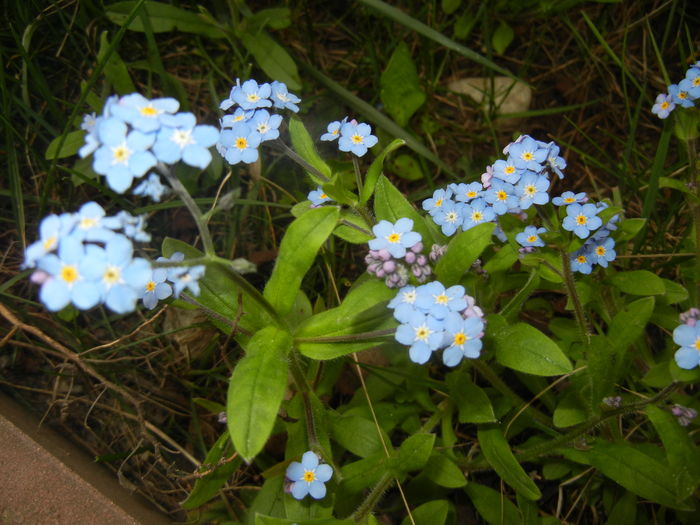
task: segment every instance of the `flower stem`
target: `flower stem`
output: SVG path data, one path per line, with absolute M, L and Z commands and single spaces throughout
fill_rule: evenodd
M 591 332 L 590 327 L 587 320 L 579 297 L 575 287 L 575 283 L 571 266 L 569 256 L 564 250 L 560 248 L 560 252 L 563 270 L 563 276 L 568 295 L 574 307 L 574 311 L 582 342 L 589 344 Z
M 293 349 L 289 354 L 290 366 L 290 370 L 298 391 L 301 394 L 304 407 L 307 435 L 310 449 L 314 451 L 320 451 L 321 447 L 316 432 L 315 418 L 313 408 L 310 397 L 311 389 L 306 377 L 301 367 L 296 349 Z
M 163 163 L 158 163 L 157 167 L 159 172 L 166 178 L 169 184 L 181 199 L 192 216 L 198 228 L 203 245 L 205 254 L 209 256 L 214 256 L 215 252 L 212 238 L 208 228 L 206 219 L 190 194 L 174 173 Z

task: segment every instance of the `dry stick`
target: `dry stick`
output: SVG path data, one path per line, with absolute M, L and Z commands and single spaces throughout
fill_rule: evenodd
M 140 402 L 135 398 L 126 390 L 111 381 L 95 370 L 82 360 L 79 355 L 52 338 L 36 327 L 26 324 L 21 321 L 11 312 L 4 305 L 0 304 L 0 314 L 14 326 L 23 331 L 27 332 L 44 341 L 60 353 L 65 358 L 75 363 L 81 370 L 99 381 L 105 386 L 118 393 L 129 401 L 134 407 L 137 413 L 135 417 L 143 428 L 147 428 L 162 437 L 163 433 L 144 419 Z M 155 445 L 151 437 L 145 432 L 148 439 Z M 166 441 L 170 441 L 169 437 Z

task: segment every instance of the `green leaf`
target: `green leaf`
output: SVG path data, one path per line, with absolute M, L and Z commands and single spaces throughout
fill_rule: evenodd
M 246 461 L 250 461 L 263 447 L 272 430 L 287 385 L 288 363 L 286 356 L 292 345 L 290 334 L 273 326 L 269 326 L 257 332 L 247 344 L 245 356 L 237 364 L 230 380 L 227 399 L 227 414 L 228 426 L 235 448 Z
M 423 469 L 427 462 L 433 449 L 435 438 L 435 434 L 419 433 L 408 437 L 400 446 L 396 459 L 396 468 L 401 471 L 405 472 L 409 472 Z
M 683 193 L 690 198 L 693 202 L 697 204 L 700 200 L 695 193 L 688 185 L 688 183 L 680 180 L 667 177 L 659 177 L 659 188 L 669 188 L 674 189 Z
M 475 483 L 469 483 L 464 489 L 472 501 L 473 505 L 481 516 L 491 525 L 508 525 L 521 523 L 521 517 L 517 508 L 507 496 L 488 487 Z
M 383 451 L 382 442 L 377 432 L 377 428 L 373 421 L 356 415 L 338 415 L 330 418 L 330 424 L 332 439 L 339 444 L 354 454 L 361 457 L 367 457 L 378 452 Z M 388 436 L 382 431 L 385 442 L 390 443 Z
M 310 210 L 293 221 L 289 226 L 281 242 L 276 263 L 271 276 L 265 287 L 263 295 L 277 311 L 282 316 L 288 315 L 293 306 L 303 278 L 313 263 L 319 250 L 335 227 L 339 216 L 339 210 L 335 207 L 320 207 Z
M 229 432 L 225 431 L 217 440 L 207 454 L 200 469 L 200 474 L 207 472 L 205 475 L 196 480 L 192 491 L 186 500 L 180 504 L 185 509 L 194 509 L 200 507 L 212 498 L 217 495 L 220 489 L 231 477 L 233 473 L 240 465 L 242 461 L 240 456 L 230 461 L 227 461 L 217 466 L 230 444 Z
M 333 234 L 346 241 L 355 244 L 366 244 L 375 237 L 371 232 L 371 226 L 367 224 L 365 220 L 352 209 L 341 209 L 339 223 Z M 352 224 L 358 228 L 347 225 Z M 365 230 L 360 232 L 360 229 Z M 344 222 L 349 224 L 343 224 Z
M 302 323 L 295 332 L 295 345 L 301 353 L 314 359 L 332 359 L 377 345 L 385 339 L 363 339 L 345 342 L 323 341 L 314 341 L 313 338 L 324 338 L 344 336 L 392 328 L 397 325 L 386 306 L 386 302 L 395 296 L 395 291 L 387 288 L 383 281 L 368 279 L 352 289 L 339 306 L 316 314 Z
M 564 395 L 554 411 L 553 416 L 553 422 L 556 427 L 561 428 L 569 427 L 583 422 L 588 418 L 585 409 L 581 405 L 577 393 L 569 389 Z
M 399 126 L 405 126 L 414 112 L 424 104 L 426 96 L 421 88 L 421 84 L 407 44 L 401 41 L 394 50 L 385 69 L 380 77 L 380 97 L 386 110 Z
M 692 495 L 700 483 L 700 451 L 688 434 L 687 428 L 681 426 L 672 414 L 653 405 L 648 405 L 644 410 L 654 426 L 661 439 L 672 474 L 675 479 L 675 492 L 679 500 L 683 500 Z
M 609 515 L 605 525 L 635 525 L 638 523 L 636 518 L 637 506 L 638 505 L 636 496 L 632 492 L 626 491 L 616 502 L 612 510 Z
M 501 364 L 515 370 L 535 375 L 548 376 L 566 374 L 573 370 L 571 363 L 556 343 L 544 334 L 529 324 L 519 323 L 511 326 L 507 326 L 493 334 L 496 346 L 495 351 L 497 361 Z
M 284 29 L 291 25 L 291 12 L 290 8 L 278 7 L 276 8 L 271 8 L 263 9 L 246 18 L 246 23 L 251 27 L 259 28 L 268 27 L 275 30 Z
M 297 91 L 301 89 L 302 85 L 296 64 L 287 51 L 279 44 L 264 30 L 260 30 L 249 33 L 245 32 L 240 35 L 240 40 L 249 52 L 254 56 L 259 67 L 271 78 L 281 82 L 285 83 L 290 90 Z
M 108 56 L 111 44 L 107 38 L 107 31 L 103 31 L 100 37 L 100 47 L 98 53 L 98 61 L 103 61 L 107 57 L 104 67 L 103 72 L 107 80 L 113 87 L 115 92 L 120 95 L 125 95 L 137 91 L 131 79 L 126 65 L 114 49 Z
M 484 266 L 484 270 L 490 274 L 510 270 L 519 257 L 519 254 L 516 248 L 509 244 L 504 245 L 491 257 L 489 259 Z
M 645 270 L 635 270 L 631 271 L 619 272 L 609 277 L 608 282 L 620 290 L 631 295 L 661 295 L 665 293 L 665 287 L 662 279 L 652 272 Z
M 352 463 L 348 463 L 342 466 L 340 479 L 342 480 L 339 492 L 348 492 L 352 494 L 358 493 L 377 482 L 387 468 L 387 458 L 383 449 L 381 451 L 361 460 Z
M 679 284 L 673 281 L 666 279 L 662 278 L 666 291 L 664 295 L 665 302 L 670 305 L 679 303 L 686 300 L 688 298 L 689 294 L 686 288 Z
M 492 234 L 496 223 L 483 223 L 458 234 L 450 241 L 446 252 L 436 265 L 435 272 L 436 278 L 447 287 L 456 284 L 466 272 L 470 270 L 471 266 L 481 254 L 486 247 L 492 244 Z
M 405 140 L 397 138 L 387 145 L 384 149 L 373 161 L 366 175 L 360 198 L 361 205 L 367 202 L 374 192 L 377 182 L 379 176 L 382 172 L 384 160 L 389 153 L 406 144 Z
M 375 213 L 377 220 L 386 220 L 393 223 L 404 217 L 408 218 L 413 220 L 413 231 L 417 232 L 421 235 L 423 244 L 430 247 L 435 241 L 426 225 L 423 218 L 398 189 L 384 176 L 380 175 L 376 188 L 374 203 Z
M 450 396 L 458 410 L 458 419 L 460 423 L 488 423 L 495 422 L 496 420 L 490 400 L 484 391 L 479 387 L 473 383 L 469 375 L 462 370 L 458 370 L 447 374 L 446 379 Z
M 458 9 L 461 4 L 461 0 L 441 0 L 441 7 L 444 13 L 448 15 L 451 14 Z
M 296 117 L 289 118 L 289 133 L 294 151 L 304 160 L 327 178 L 330 179 L 332 175 L 332 170 L 319 155 L 317 151 L 313 140 L 301 120 Z M 312 173 L 308 173 L 318 185 L 323 184 L 325 182 Z
M 625 443 L 612 443 L 604 441 L 599 441 L 587 452 L 582 452 L 573 460 L 583 459 L 596 468 L 602 473 L 625 488 L 646 499 L 680 510 L 693 510 L 688 506 L 680 503 L 675 492 L 675 481 L 669 467 L 649 456 L 633 446 Z
M 199 303 L 213 311 L 224 319 L 236 324 L 249 332 L 254 332 L 271 323 L 271 318 L 258 302 L 249 295 L 248 291 L 241 288 L 225 269 L 218 265 L 208 265 L 204 276 L 199 280 L 200 294 L 196 299 Z M 165 238 L 162 244 L 161 251 L 165 257 L 170 257 L 173 253 L 178 251 L 185 254 L 186 259 L 201 257 L 202 252 L 182 241 L 171 238 Z M 224 333 L 231 333 L 232 329 L 231 324 L 212 316 L 209 320 Z
M 510 45 L 514 37 L 514 31 L 508 24 L 501 20 L 498 27 L 492 36 L 492 45 L 497 54 L 503 54 L 508 46 Z
M 642 229 L 646 223 L 647 220 L 642 218 L 633 218 L 629 219 L 626 219 L 620 223 L 616 235 L 616 241 L 620 242 L 629 240 L 635 237 Z
M 224 34 L 221 30 L 199 14 L 163 3 L 154 1 L 146 1 L 143 6 L 149 18 L 150 24 L 154 33 L 159 33 L 177 30 L 188 33 L 192 33 L 211 38 L 224 38 Z M 112 22 L 120 26 L 124 24 L 137 2 L 133 1 L 125 1 L 112 4 L 107 7 L 106 15 Z M 129 31 L 145 32 L 141 18 L 136 16 L 128 26 Z
M 531 500 L 537 500 L 542 496 L 537 486 L 520 465 L 511 450 L 500 428 L 493 426 L 489 428 L 480 427 L 477 434 L 479 443 L 485 458 L 501 478 L 505 482 L 524 497 Z
M 51 160 L 64 158 L 74 156 L 85 143 L 85 132 L 81 130 L 76 130 L 66 134 L 65 139 L 61 145 L 63 136 L 59 136 L 53 139 L 48 146 L 45 155 L 45 160 Z M 58 150 L 59 146 L 61 147 L 60 151 Z
M 401 154 L 396 156 L 390 164 L 390 169 L 393 174 L 405 180 L 414 181 L 423 179 L 424 176 L 423 171 L 419 163 L 414 156 L 407 154 Z
M 466 477 L 462 471 L 451 459 L 441 453 L 436 453 L 429 458 L 424 471 L 427 477 L 438 485 L 448 488 L 458 488 L 467 484 Z
M 404 518 L 400 525 L 445 525 L 449 511 L 449 504 L 447 500 L 434 500 L 423 504 L 411 510 L 412 520 L 408 517 Z

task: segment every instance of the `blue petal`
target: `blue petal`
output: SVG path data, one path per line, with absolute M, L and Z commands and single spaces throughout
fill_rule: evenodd
M 41 286 L 39 297 L 49 311 L 59 311 L 70 303 L 70 291 L 65 283 L 57 279 L 50 279 Z
M 292 495 L 295 499 L 300 500 L 304 498 L 309 492 L 309 484 L 303 481 L 299 481 L 292 483 L 291 491 Z
M 301 463 L 305 470 L 314 470 L 318 466 L 319 462 L 319 458 L 313 451 L 308 451 L 303 454 Z
M 299 462 L 293 461 L 289 465 L 286 471 L 286 477 L 293 481 L 298 481 L 303 479 L 304 473 L 304 467 Z
M 697 366 L 700 362 L 700 352 L 699 352 L 693 348 L 687 347 L 681 347 L 674 355 L 676 362 L 680 368 L 687 369 L 691 369 Z
M 326 488 L 323 482 L 318 481 L 314 481 L 310 484 L 309 491 L 310 495 L 315 499 L 322 499 L 326 494 Z
M 327 482 L 332 477 L 333 471 L 332 466 L 325 464 L 321 464 L 315 469 L 316 479 L 321 482 Z

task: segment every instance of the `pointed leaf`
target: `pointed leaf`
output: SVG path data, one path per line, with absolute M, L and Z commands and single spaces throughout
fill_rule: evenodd
M 609 282 L 614 286 L 620 290 L 631 295 L 660 295 L 665 293 L 665 287 L 662 279 L 652 272 L 645 270 L 634 270 L 632 271 L 619 272 L 609 277 Z
M 446 286 L 451 286 L 458 283 L 464 273 L 470 270 L 471 266 L 481 254 L 486 247 L 492 244 L 492 234 L 496 223 L 483 223 L 458 234 L 450 241 L 446 252 L 438 262 L 435 268 L 436 277 Z
M 152 1 L 147 1 L 143 4 L 153 32 L 158 33 L 178 30 L 184 32 L 197 34 L 211 38 L 224 38 L 224 33 L 200 14 L 186 10 L 160 2 Z M 111 4 L 107 7 L 106 16 L 117 25 L 123 25 L 138 2 L 134 1 L 124 1 Z M 142 20 L 137 16 L 128 26 L 129 31 L 145 32 Z
M 396 466 L 397 469 L 404 472 L 409 472 L 423 469 L 428 460 L 432 451 L 435 440 L 435 434 L 422 433 L 418 433 L 407 438 L 401 445 L 398 452 Z
M 374 192 L 377 182 L 379 176 L 382 172 L 385 157 L 391 152 L 406 144 L 405 140 L 397 138 L 387 145 L 381 153 L 374 159 L 367 172 L 361 194 L 360 201 L 361 204 L 365 204 L 370 198 Z
M 236 365 L 229 384 L 227 403 L 227 423 L 235 448 L 246 461 L 250 461 L 263 447 L 272 430 L 287 385 L 288 363 L 286 355 L 293 343 L 290 334 L 273 326 L 269 326 L 257 332 L 247 344 L 246 355 Z
M 540 331 L 528 324 L 518 323 L 514 325 L 507 326 L 493 334 L 496 346 L 495 351 L 497 360 L 500 364 L 519 371 L 535 375 L 546 376 L 561 375 L 573 371 L 572 364 L 556 343 Z
M 447 500 L 434 500 L 423 504 L 411 510 L 412 520 L 408 516 L 402 521 L 401 525 L 444 525 L 447 519 L 450 507 Z
M 408 218 L 413 220 L 413 230 L 419 233 L 425 246 L 431 246 L 435 241 L 433 236 L 428 229 L 423 218 L 404 196 L 385 176 L 381 175 L 377 183 L 374 202 L 375 214 L 378 220 L 386 220 L 393 223 L 404 217 Z
M 427 96 L 422 89 L 415 65 L 412 60 L 411 53 L 406 43 L 401 41 L 394 50 L 384 71 L 380 77 L 380 97 L 385 108 L 398 125 L 405 126 L 416 110 L 422 106 Z
M 517 508 L 506 495 L 483 485 L 475 483 L 469 483 L 464 490 L 469 496 L 476 509 L 483 518 L 491 525 L 504 525 L 517 524 L 521 523 L 521 517 Z
M 258 30 L 250 33 L 245 32 L 240 35 L 240 40 L 249 52 L 254 56 L 259 67 L 272 79 L 285 83 L 290 90 L 299 91 L 302 87 L 300 78 L 296 64 L 287 51 L 279 44 L 264 30 Z
M 427 477 L 438 485 L 448 488 L 457 488 L 466 485 L 467 481 L 463 472 L 450 458 L 442 454 L 436 453 L 430 457 L 424 471 Z
M 331 169 L 319 155 L 317 151 L 313 140 L 301 120 L 296 117 L 289 118 L 289 131 L 292 144 L 294 151 L 305 161 L 322 174 L 329 180 L 332 175 Z M 313 174 L 309 173 L 317 184 L 321 184 L 324 182 Z

